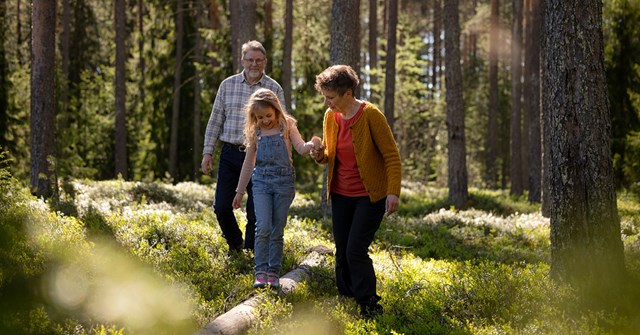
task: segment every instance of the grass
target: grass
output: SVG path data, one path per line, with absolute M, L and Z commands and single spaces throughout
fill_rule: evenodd
M 263 304 L 258 308 L 261 322 L 248 331 L 252 334 L 298 334 L 301 328 L 310 334 L 633 334 L 640 331 L 639 308 L 631 301 L 619 301 L 619 309 L 584 308 L 584 298 L 573 289 L 549 280 L 549 220 L 539 215 L 539 206 L 528 203 L 524 197 L 510 197 L 506 191 L 470 190 L 470 206 L 461 210 L 447 206 L 447 191 L 404 182 L 400 211 L 384 219 L 371 250 L 385 313 L 372 320 L 361 320 L 355 302 L 338 299 L 333 276 L 333 260 L 312 269 L 312 278 L 285 297 L 251 289 L 253 266 L 250 253 L 228 258 L 227 249 L 210 206 L 214 191 L 210 185 L 77 180 L 66 181 L 59 201 L 46 203 L 33 197 L 16 181 L 4 175 L 0 179 L 0 333 L 25 334 L 190 334 L 253 294 L 264 294 Z M 314 245 L 332 246 L 330 220 L 322 215 L 317 194 L 297 194 L 285 234 L 284 272 L 295 268 Z M 640 274 L 640 203 L 635 195 L 621 192 L 618 202 L 627 267 L 632 279 Z M 245 224 L 243 212 L 236 212 L 241 225 Z

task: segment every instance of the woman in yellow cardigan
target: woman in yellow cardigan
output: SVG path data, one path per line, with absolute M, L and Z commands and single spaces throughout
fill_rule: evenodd
M 370 318 L 382 312 L 382 306 L 378 303 L 381 298 L 377 295 L 375 271 L 368 250 L 385 214 L 394 212 L 398 209 L 401 184 L 401 163 L 398 148 L 384 115 L 375 105 L 355 98 L 354 93 L 359 83 L 357 75 L 351 67 L 344 65 L 335 65 L 326 69 L 316 77 L 315 88 L 323 95 L 325 104 L 328 108 L 324 116 L 323 129 L 323 149 L 312 150 L 311 155 L 318 163 L 328 164 L 328 178 L 327 197 L 331 200 L 334 242 L 336 247 L 336 262 L 335 267 L 338 292 L 340 296 L 354 298 L 360 306 L 362 317 Z

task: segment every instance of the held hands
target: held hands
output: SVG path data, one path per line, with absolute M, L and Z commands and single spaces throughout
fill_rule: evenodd
M 314 145 L 310 152 L 310 156 L 315 160 L 317 161 L 322 159 L 324 155 L 324 147 L 322 144 L 322 140 L 317 136 L 313 136 L 310 142 Z

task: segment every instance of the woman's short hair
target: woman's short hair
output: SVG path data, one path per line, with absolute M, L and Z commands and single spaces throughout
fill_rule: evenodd
M 343 95 L 347 90 L 351 90 L 354 94 L 359 84 L 359 80 L 356 72 L 349 65 L 334 65 L 329 67 L 316 76 L 315 88 L 319 93 L 323 90 L 335 90 L 339 95 Z

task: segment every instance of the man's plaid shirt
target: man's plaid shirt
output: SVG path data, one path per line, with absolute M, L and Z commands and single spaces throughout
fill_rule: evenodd
M 203 154 L 213 154 L 218 140 L 238 145 L 243 144 L 244 140 L 243 134 L 245 117 L 244 108 L 252 93 L 261 88 L 265 88 L 269 89 L 275 93 L 280 101 L 283 110 L 285 110 L 284 92 L 282 88 L 276 81 L 264 74 L 262 78 L 256 83 L 251 85 L 245 80 L 244 71 L 242 73 L 228 77 L 220 84 L 206 129 L 203 150 Z

